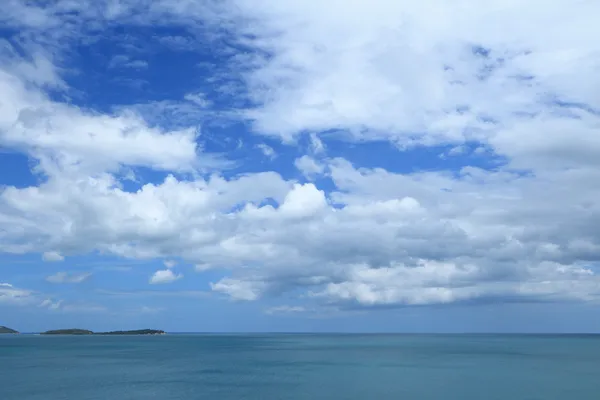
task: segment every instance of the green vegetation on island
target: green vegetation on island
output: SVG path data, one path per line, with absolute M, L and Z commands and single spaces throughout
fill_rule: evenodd
M 161 330 L 143 329 L 142 330 L 138 330 L 118 331 L 102 332 L 96 333 L 94 334 L 101 335 L 160 335 L 165 334 L 165 332 Z
M 4 326 L 0 326 L 0 334 L 18 334 L 19 332 L 17 331 Z
M 61 329 L 57 330 L 51 330 L 44 332 L 40 334 L 47 335 L 89 335 L 93 334 L 93 332 L 89 330 L 79 329 Z
M 162 335 L 166 333 L 161 330 L 144 329 L 140 330 L 113 331 L 105 332 L 94 332 L 89 330 L 79 329 L 62 329 L 58 330 L 52 330 L 40 333 L 43 335 Z

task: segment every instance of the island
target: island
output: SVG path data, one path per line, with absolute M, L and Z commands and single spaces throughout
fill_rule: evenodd
M 0 326 L 0 334 L 18 334 L 19 332 L 10 328 L 4 326 Z
M 166 333 L 161 330 L 146 329 L 136 330 L 116 331 L 100 332 L 94 332 L 89 330 L 81 329 L 61 329 L 57 330 L 52 330 L 40 333 L 43 335 L 163 335 Z
M 90 335 L 94 333 L 90 330 L 78 329 L 71 328 L 73 329 L 65 329 L 51 330 L 44 332 L 40 333 L 43 335 Z
M 163 335 L 166 333 L 165 332 L 161 330 L 143 329 L 141 330 L 116 331 L 105 332 L 95 333 L 97 335 Z

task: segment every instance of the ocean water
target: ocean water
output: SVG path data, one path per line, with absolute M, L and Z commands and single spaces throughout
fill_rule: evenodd
M 201 399 L 285 399 L 296 400 L 341 399 L 354 400 L 363 399 L 526 400 L 600 399 L 600 336 L 403 335 L 175 335 L 134 337 L 0 335 L 0 400 L 40 400 Z

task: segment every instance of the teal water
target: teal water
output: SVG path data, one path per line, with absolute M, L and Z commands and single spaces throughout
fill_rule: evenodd
M 287 399 L 294 400 L 341 399 L 354 400 L 363 399 L 526 400 L 600 399 L 600 337 L 590 336 L 398 335 L 231 335 L 227 336 L 179 335 L 136 337 L 67 336 L 57 337 L 0 335 L 0 399 L 7 400 L 178 399 Z

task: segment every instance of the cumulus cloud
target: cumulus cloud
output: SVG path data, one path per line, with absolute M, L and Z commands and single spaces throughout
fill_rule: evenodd
M 61 271 L 47 277 L 46 280 L 51 283 L 80 283 L 88 279 L 92 274 L 91 272 L 81 273 L 69 272 Z
M 594 300 L 598 296 L 600 283 L 593 267 L 598 260 L 600 240 L 595 229 L 600 217 L 595 199 L 600 195 L 600 187 L 589 183 L 600 181 L 595 170 L 565 171 L 541 179 L 514 172 L 465 168 L 458 177 L 440 172 L 398 174 L 378 169 L 357 168 L 342 158 L 327 161 L 324 172 L 336 187 L 328 196 L 313 184 L 291 185 L 275 174 L 256 174 L 227 181 L 221 178 L 191 183 L 169 178 L 159 185 L 148 185 L 135 194 L 99 184 L 65 188 L 53 203 L 47 201 L 54 189 L 43 185 L 38 188 L 4 190 L 2 199 L 12 207 L 5 215 L 27 215 L 21 225 L 33 227 L 25 233 L 31 238 L 50 240 L 54 248 L 68 247 L 83 252 L 95 249 L 130 258 L 178 257 L 203 266 L 223 266 L 234 275 L 212 283 L 211 289 L 239 300 L 251 300 L 299 288 L 320 301 L 362 305 L 420 304 L 496 298 L 521 298 Z M 172 281 L 180 276 L 168 269 L 154 275 L 152 282 Z M 61 218 L 69 229 L 43 223 Z M 81 221 L 81 210 L 90 214 Z M 275 206 L 263 201 L 275 198 Z
M 115 186 L 113 177 L 105 176 L 101 179 L 88 178 L 75 185 L 68 179 L 53 180 L 39 186 L 25 189 L 6 188 L 0 197 L 1 219 L 15 223 L 12 227 L 8 222 L 3 250 L 34 251 L 38 245 L 28 239 L 43 238 L 48 241 L 45 246 L 57 241 L 80 252 L 89 251 L 93 248 L 119 255 L 145 258 L 156 257 L 164 253 L 166 257 L 176 257 L 179 250 L 194 253 L 193 243 L 209 244 L 220 240 L 218 231 L 212 229 L 227 229 L 227 213 L 233 208 L 246 202 L 259 202 L 266 198 L 273 198 L 281 201 L 290 185 L 274 173 L 260 173 L 227 181 L 217 175 L 206 181 L 180 181 L 170 175 L 162 184 L 146 184 L 138 192 L 126 192 Z M 131 244 L 130 237 L 146 238 L 142 242 L 157 240 L 158 247 Z M 24 231 L 18 227 L 23 225 L 31 227 Z M 188 235 L 180 237 L 184 230 Z M 93 243 L 88 239 L 96 237 Z
M 293 217 L 309 217 L 314 216 L 327 207 L 327 200 L 323 191 L 319 190 L 312 184 L 301 185 L 296 183 L 293 188 L 289 191 L 279 209 L 278 210 L 282 215 Z
M 120 108 L 117 114 L 104 114 L 54 101 L 40 88 L 31 85 L 37 83 L 28 75 L 22 76 L 22 68 L 10 68 L 14 63 L 27 63 L 11 52 L 5 57 L 8 67 L 0 69 L 0 142 L 3 146 L 23 152 L 38 160 L 37 172 L 47 176 L 71 174 L 90 176 L 101 174 L 107 171 L 116 172 L 123 166 L 140 166 L 163 170 L 186 172 L 223 165 L 214 155 L 199 158 L 196 127 L 188 127 L 171 131 L 167 131 L 151 126 L 132 109 Z M 28 63 L 37 72 L 41 68 L 36 64 Z M 57 79 L 49 77 L 53 82 Z
M 190 129 L 164 133 L 155 128 L 148 128 L 142 119 L 132 113 L 98 116 L 77 108 L 44 102 L 38 105 L 13 103 L 11 108 L 5 107 L 5 112 L 0 114 L 0 130 L 4 133 L 0 137 L 0 142 L 6 146 L 24 150 L 40 160 L 40 168 L 48 175 L 66 171 L 92 174 L 108 170 L 117 170 L 122 165 L 148 166 L 155 168 L 179 171 L 192 170 L 196 167 L 196 153 L 195 132 Z M 0 88 L 4 84 L 0 78 Z
M 151 277 L 149 281 L 150 284 L 160 284 L 171 283 L 177 280 L 182 278 L 184 276 L 181 274 L 176 274 L 170 269 L 165 270 L 159 270 L 154 273 Z

